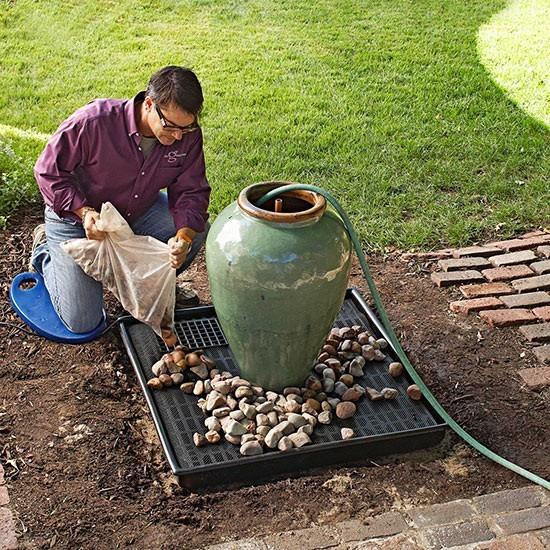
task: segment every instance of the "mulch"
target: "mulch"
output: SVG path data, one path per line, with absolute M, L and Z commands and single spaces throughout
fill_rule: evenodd
M 339 467 L 324 468 L 269 480 L 255 485 L 192 491 L 179 487 L 171 476 L 144 399 L 118 334 L 114 330 L 95 342 L 79 346 L 61 345 L 25 334 L 12 327 L 1 326 L 0 351 L 0 460 L 4 467 L 22 548 L 190 548 L 212 543 L 364 517 L 396 507 L 448 501 L 528 484 L 526 480 L 478 455 L 451 433 L 436 448 Z M 475 318 L 459 318 L 449 313 L 447 291 L 436 289 L 429 279 L 431 263 L 405 263 L 396 256 L 369 258 L 373 274 L 393 324 L 411 360 L 438 399 L 466 430 L 498 453 L 544 477 L 550 477 L 549 394 L 531 392 L 523 386 L 517 374 L 518 367 L 538 365 L 514 329 L 490 330 Z M 33 226 L 41 220 L 39 207 L 18 211 L 6 230 L 0 231 L 1 321 L 21 324 L 9 307 L 8 290 L 11 279 L 26 268 Z M 210 300 L 204 260 L 202 255 L 188 274 L 204 303 Z M 368 296 L 358 265 L 353 267 L 351 283 Z M 124 313 L 111 297 L 106 298 L 107 309 L 112 318 Z

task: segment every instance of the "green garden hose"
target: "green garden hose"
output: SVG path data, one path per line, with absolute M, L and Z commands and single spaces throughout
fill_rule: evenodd
M 307 190 L 322 195 L 334 208 L 341 218 L 353 244 L 379 315 L 393 348 L 410 376 L 420 388 L 423 395 L 446 423 L 465 441 L 475 449 L 488 458 L 539 485 L 550 491 L 550 482 L 500 456 L 486 447 L 465 431 L 445 410 L 426 386 L 412 365 L 399 342 L 381 302 L 381 298 L 373 280 L 358 238 L 348 217 L 343 209 L 332 195 L 325 190 L 314 185 L 302 184 L 289 184 L 270 191 L 257 201 L 257 205 L 260 206 L 267 201 L 283 193 L 298 190 Z

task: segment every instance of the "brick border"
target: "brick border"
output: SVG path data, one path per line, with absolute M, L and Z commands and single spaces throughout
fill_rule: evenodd
M 517 489 L 507 490 L 468 499 L 461 499 L 445 503 L 388 512 L 364 519 L 353 519 L 332 524 L 282 532 L 264 537 L 225 542 L 206 547 L 206 550 L 313 550 L 334 548 L 340 550 L 356 548 L 366 550 L 384 549 L 389 550 L 397 549 L 412 550 L 464 547 L 473 550 L 481 549 L 530 548 L 543 550 L 550 537 L 550 495 L 539 487 L 533 485 Z
M 431 280 L 439 287 L 457 287 L 465 299 L 450 301 L 449 308 L 454 314 L 467 315 L 475 313 L 492 328 L 519 327 L 520 333 L 530 342 L 538 346 L 531 349 L 543 370 L 531 369 L 528 377 L 521 376 L 529 390 L 538 391 L 550 386 L 550 380 L 544 366 L 550 364 L 550 280 L 550 229 L 532 231 L 514 239 L 492 242 L 482 245 L 456 249 L 446 249 L 432 253 L 404 254 L 400 257 L 406 261 L 437 261 L 437 268 L 431 274 Z M 482 269 L 489 265 L 494 267 Z

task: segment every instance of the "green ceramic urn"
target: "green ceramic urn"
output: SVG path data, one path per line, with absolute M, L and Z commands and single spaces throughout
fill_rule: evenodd
M 302 386 L 337 315 L 344 299 L 352 257 L 350 240 L 339 216 L 328 207 L 323 196 L 309 191 L 289 191 L 259 207 L 255 204 L 265 193 L 289 182 L 268 182 L 251 185 L 243 190 L 236 201 L 223 210 L 212 225 L 206 243 L 206 261 L 212 299 L 219 321 L 245 379 L 268 390 L 278 391 L 287 386 Z

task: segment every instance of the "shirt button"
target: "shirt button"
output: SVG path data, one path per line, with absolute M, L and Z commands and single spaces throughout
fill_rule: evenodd
M 141 175 L 145 175 L 145 172 L 141 172 Z
M 134 197 L 136 199 L 140 196 L 137 194 L 135 194 Z
M 127 216 L 131 216 L 131 213 L 127 213 Z
M 142 151 L 142 148 L 140 147 L 137 148 L 139 149 L 137 150 Z

